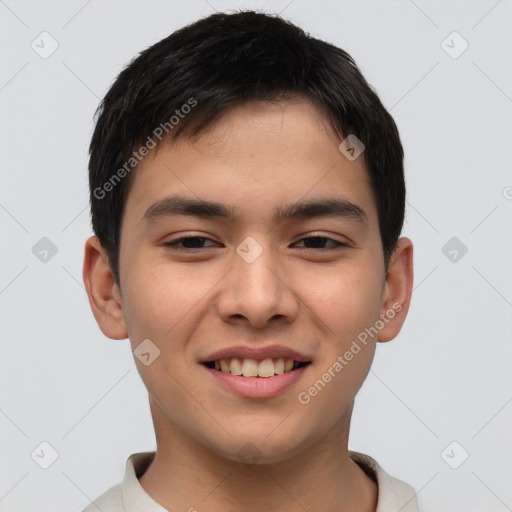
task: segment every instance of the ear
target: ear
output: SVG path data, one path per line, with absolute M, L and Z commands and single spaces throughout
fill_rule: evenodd
M 395 338 L 401 329 L 406 318 L 410 303 L 413 283 L 413 246 L 410 239 L 403 237 L 398 240 L 397 245 L 391 257 L 390 262 L 383 289 L 381 314 L 380 317 L 384 327 L 380 329 L 377 337 L 377 341 L 382 342 L 387 342 Z
M 86 241 L 83 268 L 83 278 L 90 305 L 95 318 L 103 334 L 112 339 L 126 339 L 128 335 L 124 315 L 121 294 L 115 282 L 114 277 L 109 265 L 107 253 L 96 236 L 92 236 Z

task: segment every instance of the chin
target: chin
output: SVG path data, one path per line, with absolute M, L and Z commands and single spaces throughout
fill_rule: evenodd
M 301 451 L 302 444 L 295 435 L 286 434 L 286 439 L 280 439 L 272 434 L 269 436 L 262 430 L 251 434 L 235 436 L 237 437 L 227 440 L 227 446 L 220 446 L 218 445 L 213 448 L 221 457 L 234 461 L 246 464 L 260 465 L 277 463 L 285 461 L 289 459 Z

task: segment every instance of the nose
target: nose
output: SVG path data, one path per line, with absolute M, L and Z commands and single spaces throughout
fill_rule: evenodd
M 265 328 L 270 322 L 287 323 L 293 322 L 297 315 L 300 303 L 299 297 L 294 293 L 292 276 L 285 269 L 282 263 L 278 261 L 278 255 L 272 253 L 271 248 L 264 248 L 260 255 L 254 261 L 246 260 L 237 254 L 234 256 L 233 267 L 222 282 L 222 287 L 217 304 L 218 313 L 225 322 L 230 323 L 250 324 L 254 328 Z

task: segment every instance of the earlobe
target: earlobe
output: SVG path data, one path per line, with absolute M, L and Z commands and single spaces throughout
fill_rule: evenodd
M 380 319 L 382 327 L 379 331 L 377 338 L 378 342 L 386 342 L 395 338 L 401 329 L 405 321 L 410 304 L 413 282 L 413 246 L 410 239 L 403 237 L 398 240 L 397 246 L 391 258 L 384 286 Z
M 83 278 L 92 312 L 102 332 L 111 339 L 126 339 L 128 336 L 121 297 L 112 272 L 109 265 L 107 253 L 96 236 L 92 236 L 86 242 L 85 246 L 83 270 Z

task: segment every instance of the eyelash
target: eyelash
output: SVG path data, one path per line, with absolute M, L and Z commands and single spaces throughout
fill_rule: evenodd
M 164 243 L 163 245 L 177 251 L 184 252 L 192 253 L 196 253 L 208 248 L 188 248 L 178 247 L 178 243 L 179 244 L 186 240 L 195 239 L 208 240 L 212 240 L 208 237 L 196 236 L 190 236 L 188 237 L 182 237 L 178 239 L 168 242 Z M 330 241 L 337 245 L 333 248 L 332 250 L 342 247 L 349 247 L 349 244 L 341 242 L 329 237 L 321 236 L 310 236 L 302 238 L 296 243 L 300 242 L 304 240 L 313 239 L 318 239 Z M 318 251 L 322 252 L 328 250 L 328 248 L 304 248 L 310 251 L 318 252 Z

